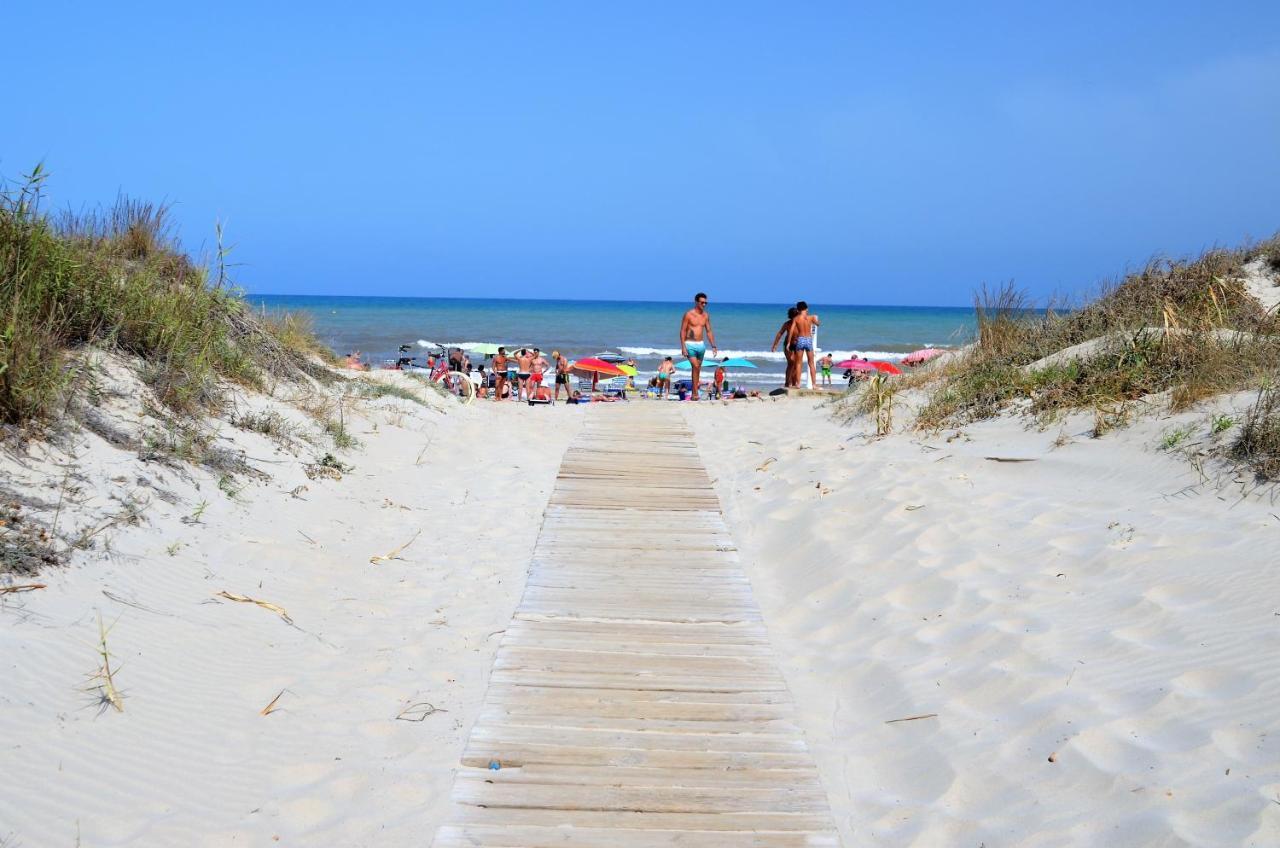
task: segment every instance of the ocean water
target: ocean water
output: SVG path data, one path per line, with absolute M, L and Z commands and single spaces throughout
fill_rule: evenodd
M 461 347 L 484 341 L 514 348 L 538 346 L 545 354 L 557 349 L 572 359 L 609 350 L 636 357 L 642 374 L 655 370 L 664 356 L 680 357 L 678 333 L 681 317 L 691 303 L 545 300 L 513 300 L 283 295 L 249 295 L 249 301 L 266 310 L 286 310 L 310 314 L 319 337 L 341 355 L 357 350 L 375 366 L 396 356 L 398 345 L 422 342 Z M 838 361 L 853 355 L 893 361 L 921 347 L 956 347 L 972 339 L 975 323 L 972 309 L 956 307 L 905 307 L 826 305 L 814 303 L 809 308 L 822 319 L 817 343 L 821 352 L 831 351 Z M 774 386 L 782 383 L 783 355 L 768 350 L 785 317 L 787 305 L 717 303 L 713 299 L 709 305 L 715 337 L 722 355 L 749 358 L 759 368 L 735 370 L 735 382 Z

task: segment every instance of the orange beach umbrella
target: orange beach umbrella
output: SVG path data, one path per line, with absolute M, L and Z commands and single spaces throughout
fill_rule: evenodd
M 626 373 L 616 365 L 594 357 L 588 357 L 578 360 L 570 365 L 570 370 L 586 374 L 595 373 L 610 376 L 622 376 Z

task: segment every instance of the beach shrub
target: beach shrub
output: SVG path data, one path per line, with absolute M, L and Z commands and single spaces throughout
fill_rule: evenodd
M 108 211 L 51 218 L 39 210 L 45 172 L 38 166 L 21 185 L 0 190 L 0 423 L 17 424 L 54 418 L 68 392 L 74 391 L 77 374 L 64 354 L 71 349 L 92 344 L 112 347 L 141 359 L 141 375 L 164 404 L 183 413 L 218 405 L 221 380 L 261 387 L 265 374 L 288 377 L 324 371 L 313 360 L 324 348 L 299 319 L 285 316 L 263 321 L 252 315 L 240 293 L 228 287 L 221 272 L 216 283 L 181 250 L 172 234 L 165 207 L 122 198 Z
M 1280 383 L 1273 381 L 1261 389 L 1255 402 L 1242 423 L 1240 432 L 1231 449 L 1232 456 L 1248 464 L 1261 480 L 1280 480 Z
M 916 420 L 919 427 L 932 430 L 994 416 L 1017 401 L 1025 401 L 1027 410 L 1045 420 L 1069 409 L 1111 409 L 1153 394 L 1167 393 L 1169 407 L 1177 412 L 1215 394 L 1258 386 L 1280 357 L 1280 318 L 1266 314 L 1242 281 L 1244 265 L 1263 255 L 1280 253 L 1279 236 L 1261 244 L 1233 250 L 1213 249 L 1192 260 L 1156 260 L 1114 285 L 1105 285 L 1096 299 L 1076 310 L 1033 310 L 1026 295 L 1010 285 L 979 291 L 974 299 L 979 331 L 977 342 L 964 354 L 927 374 L 930 393 Z M 1090 343 L 1076 357 L 1042 362 L 1046 357 L 1083 343 Z

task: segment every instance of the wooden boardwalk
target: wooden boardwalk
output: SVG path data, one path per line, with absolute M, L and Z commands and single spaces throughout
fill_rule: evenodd
M 589 409 L 583 431 L 566 453 L 546 513 L 521 603 L 498 649 L 487 695 L 456 776 L 451 817 L 435 836 L 434 848 L 554 846 L 731 848 L 839 845 L 824 791 L 793 715 L 791 700 L 693 438 L 674 405 L 652 402 Z

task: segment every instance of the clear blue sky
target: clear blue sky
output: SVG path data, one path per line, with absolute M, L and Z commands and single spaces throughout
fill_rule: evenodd
M 962 305 L 976 284 L 1014 279 L 1038 294 L 1078 290 L 1157 253 L 1179 255 L 1280 230 L 1280 3 L 999 3 L 974 12 L 970 4 L 679 2 L 293 4 L 71 3 L 3 3 L 7 94 L 0 116 L 0 174 L 11 179 L 43 159 L 52 173 L 50 194 L 55 204 L 79 207 L 129 195 L 173 201 L 184 242 L 196 250 L 212 241 L 215 220 L 224 220 L 244 287 L 262 293 L 413 294 L 684 299 L 703 287 L 722 300 Z

